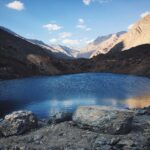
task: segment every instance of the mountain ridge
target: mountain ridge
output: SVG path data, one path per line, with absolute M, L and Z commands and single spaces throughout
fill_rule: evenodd
M 150 29 L 149 31 L 150 27 L 150 14 L 148 14 L 142 18 L 133 25 L 131 29 L 129 29 L 129 31 L 119 38 L 119 39 L 115 46 L 113 47 L 112 52 L 115 52 L 127 50 L 133 47 L 134 47 L 144 44 L 150 44 Z
M 90 59 L 73 59 L 60 57 L 51 51 L 29 41 L 15 34 L 10 33 L 4 29 L 0 29 L 0 78 L 3 79 L 15 78 L 31 76 L 42 75 L 57 75 L 78 73 L 91 72 L 103 72 L 116 73 L 129 74 L 150 77 L 150 41 L 149 43 L 150 37 L 150 33 L 149 29 L 150 25 L 150 14 L 136 23 L 134 28 L 119 37 L 119 41 L 123 39 L 118 45 L 115 40 L 111 40 L 113 44 L 114 41 L 116 45 L 105 54 L 101 53 L 95 56 Z M 131 48 L 126 50 L 123 49 L 124 44 L 124 40 L 128 40 L 125 46 L 131 46 Z M 134 41 L 138 45 L 136 46 L 134 45 Z M 130 40 L 134 37 L 135 41 Z M 114 39 L 116 37 L 110 36 Z M 101 42 L 104 43 L 108 40 Z M 141 30 L 139 31 L 139 25 Z M 142 39 L 139 43 L 139 39 Z M 114 45 L 112 44 L 111 47 Z
M 81 49 L 81 51 L 79 55 L 78 56 L 78 57 L 91 58 L 100 54 L 105 54 L 109 52 L 113 47 L 116 43 L 120 36 L 126 33 L 126 31 L 120 31 L 122 32 L 118 32 L 113 34 L 109 34 L 104 36 L 100 36 L 96 38 L 93 42 L 89 43 L 88 45 Z M 89 53 L 88 54 L 88 55 L 85 54 Z

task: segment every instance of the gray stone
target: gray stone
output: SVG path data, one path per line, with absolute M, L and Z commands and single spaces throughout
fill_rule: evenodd
M 34 134 L 33 140 L 35 141 L 39 141 L 44 137 L 42 135 L 36 134 L 35 136 Z
M 28 111 L 17 111 L 5 116 L 4 120 L 1 122 L 0 123 L 0 131 L 3 135 L 4 136 L 8 137 L 6 136 L 18 135 L 22 134 L 32 129 L 36 128 L 38 123 L 37 122 L 37 118 L 32 112 Z
M 146 110 L 142 109 L 138 109 L 137 111 L 136 109 L 136 115 L 145 115 L 146 114 Z
M 135 114 L 138 115 L 150 115 L 150 105 L 149 107 L 139 108 L 135 109 Z
M 73 120 L 79 127 L 89 129 L 100 133 L 115 134 L 125 134 L 129 133 L 132 127 L 133 113 L 132 111 L 122 109 L 118 109 L 110 107 L 105 107 L 93 106 L 89 107 L 88 106 L 84 107 L 79 107 L 76 111 L 73 116 Z
M 72 119 L 72 113 L 64 112 L 59 112 L 50 117 L 49 121 L 48 119 L 48 124 L 57 123 L 68 121 L 71 121 Z
M 110 142 L 111 145 L 116 145 L 120 140 L 120 138 L 112 138 Z

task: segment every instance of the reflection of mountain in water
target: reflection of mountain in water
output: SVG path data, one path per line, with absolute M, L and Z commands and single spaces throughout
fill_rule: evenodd
M 9 112 L 14 110 L 25 109 L 31 110 L 40 116 L 46 116 L 58 111 L 74 111 L 78 106 L 83 105 L 101 105 L 121 107 L 128 107 L 126 100 L 145 95 L 148 95 L 150 92 L 150 79 L 146 78 L 138 77 L 123 75 L 112 74 L 98 73 L 85 73 L 83 74 L 70 75 L 47 77 L 29 78 L 17 80 L 3 81 L 0 82 L 0 109 L 3 113 L 2 115 Z
M 148 96 L 139 96 L 131 98 L 130 98 L 126 100 L 125 101 L 124 103 L 130 108 L 141 108 L 150 106 L 150 95 L 146 95 Z

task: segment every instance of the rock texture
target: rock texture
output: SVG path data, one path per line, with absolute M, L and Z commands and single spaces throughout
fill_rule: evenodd
M 90 43 L 85 47 L 81 49 L 77 56 L 78 58 L 82 57 L 80 58 L 91 58 L 100 54 L 107 54 L 111 49 L 112 48 L 114 47 L 118 40 L 120 36 L 126 33 L 125 31 L 121 31 L 123 32 L 119 32 L 114 34 L 110 34 L 105 36 L 101 36 L 96 39 L 92 42 Z
M 134 75 L 145 76 L 150 77 L 150 58 L 149 60 L 150 54 L 150 44 L 146 44 L 148 45 L 143 45 L 132 48 L 128 50 L 116 53 L 110 53 L 106 55 L 99 55 L 93 58 L 93 62 L 91 62 L 92 67 L 91 68 L 92 71 L 103 72 L 115 73 L 130 74 Z
M 136 23 L 134 24 L 132 28 L 130 28 L 128 32 L 120 37 L 114 48 L 113 47 L 112 51 L 121 51 L 130 49 L 130 48 L 145 44 L 150 44 L 150 29 L 149 31 L 150 27 L 150 14 L 149 14 L 145 16 Z
M 76 56 L 78 52 L 78 51 L 72 48 L 66 47 L 68 46 L 58 45 L 50 45 L 46 44 L 42 41 L 37 40 L 33 39 L 28 39 L 29 42 L 30 40 L 30 42 L 39 46 L 52 52 L 55 53 L 56 56 L 62 58 L 67 58 L 65 59 L 70 58 L 76 57 Z
M 0 131 L 3 136 L 8 137 L 6 136 L 18 135 L 26 132 L 32 129 L 35 129 L 37 126 L 37 119 L 36 117 L 32 112 L 28 111 L 17 111 L 5 116 L 4 121 L 3 119 L 0 123 Z
M 59 123 L 54 125 L 54 124 L 49 125 L 45 126 L 45 125 L 39 129 L 32 131 L 22 135 L 13 136 L 2 138 L 4 137 L 0 137 L 0 149 L 3 150 L 9 149 L 10 150 L 65 150 L 149 150 L 150 148 L 150 116 L 148 112 L 149 108 L 142 108 L 144 109 L 139 109 L 133 110 L 131 111 L 136 112 L 133 115 L 132 127 L 131 131 L 127 134 L 123 135 L 117 134 L 119 135 L 113 135 L 109 133 L 100 133 L 76 126 L 72 121 Z M 136 111 L 146 110 L 147 111 L 143 114 L 137 114 Z
M 76 111 L 73 117 L 73 121 L 80 127 L 82 128 L 86 128 L 100 133 L 115 134 L 125 134 L 129 133 L 132 127 L 133 112 L 125 110 L 111 108 L 109 107 L 103 107 L 94 106 L 90 107 L 79 107 Z
M 48 119 L 48 123 L 51 124 L 53 124 L 67 121 L 71 121 L 72 119 L 72 113 L 60 112 L 57 113 L 50 117 L 50 119 Z

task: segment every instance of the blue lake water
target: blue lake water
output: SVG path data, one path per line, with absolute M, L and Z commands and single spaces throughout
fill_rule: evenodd
M 142 77 L 138 77 L 125 75 L 112 74 L 98 73 L 86 73 L 84 74 L 68 75 L 48 77 L 36 77 L 20 79 L 10 80 L 4 81 L 0 81 L 0 117 L 15 110 L 30 110 L 37 114 L 40 117 L 46 117 L 51 115 L 54 113 L 63 111 L 68 112 L 73 112 L 78 106 L 89 105 L 98 105 L 120 107 L 142 107 L 150 105 L 150 79 Z

